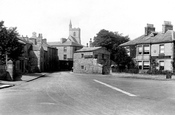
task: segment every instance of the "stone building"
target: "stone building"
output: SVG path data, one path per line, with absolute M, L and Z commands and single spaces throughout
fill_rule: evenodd
M 42 34 L 38 34 L 38 37 L 35 31 L 34 33 L 33 31 L 32 35 L 33 36 L 29 38 L 27 37 L 21 37 L 21 39 L 26 40 L 24 41 L 28 42 L 32 44 L 32 47 L 27 52 L 29 53 L 28 58 L 28 62 L 26 67 L 28 72 L 36 72 L 53 71 L 58 70 L 59 66 L 58 64 L 59 62 L 58 56 L 58 52 L 57 48 L 54 47 L 47 44 L 47 40 L 45 39 L 43 39 Z
M 37 71 L 41 72 L 46 71 L 54 71 L 59 69 L 59 64 L 58 66 L 59 61 L 58 54 L 58 49 L 55 47 L 51 46 L 47 44 L 47 40 L 45 39 L 43 39 L 42 34 L 38 34 L 38 38 L 35 32 L 34 31 L 31 38 L 29 38 L 29 40 L 32 44 L 33 42 L 33 52 L 31 52 L 31 56 L 32 60 L 31 58 L 31 68 L 33 71 Z
M 57 48 L 58 50 L 58 55 L 60 63 L 61 69 L 62 70 L 71 70 L 73 66 L 73 56 L 75 51 L 80 49 L 84 46 L 81 45 L 81 41 L 80 34 L 81 33 L 80 28 L 72 28 L 72 24 L 70 20 L 69 29 L 69 35 L 67 39 L 66 38 L 62 38 L 61 37 L 60 42 L 48 42 L 48 44 L 52 46 Z
M 103 74 L 109 74 L 110 72 L 110 52 L 108 52 L 105 48 L 99 47 L 84 47 L 81 49 L 76 51 L 76 53 L 74 53 L 73 71 L 73 72 L 78 73 L 91 73 L 96 74 L 94 73 Z
M 174 62 L 175 53 L 175 49 L 174 45 L 175 41 L 175 33 L 173 30 L 173 26 L 170 21 L 165 21 L 163 25 L 162 26 L 162 32 L 156 32 L 153 24 L 147 24 L 147 26 L 145 28 L 145 33 L 137 38 L 135 39 L 120 45 L 120 46 L 125 47 L 128 53 L 137 63 L 139 67 L 141 73 L 144 72 L 148 71 L 153 65 L 154 63 L 151 62 L 155 61 L 153 62 L 157 63 L 156 69 L 164 71 L 165 70 L 173 71 L 174 69 L 172 65 L 172 62 Z

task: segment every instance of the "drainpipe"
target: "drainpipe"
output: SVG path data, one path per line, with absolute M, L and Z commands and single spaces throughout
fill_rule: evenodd
M 174 42 L 175 44 L 174 39 L 174 33 L 172 29 L 172 62 L 175 63 L 174 60 L 175 62 L 174 57 Z M 174 69 L 172 64 L 172 72 L 174 72 Z

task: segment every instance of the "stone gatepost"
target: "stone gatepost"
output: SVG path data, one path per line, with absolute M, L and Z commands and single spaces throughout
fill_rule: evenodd
M 12 81 L 13 79 L 13 62 L 11 60 L 7 62 L 7 72 L 9 72 L 10 76 L 6 76 L 8 77 L 11 77 Z

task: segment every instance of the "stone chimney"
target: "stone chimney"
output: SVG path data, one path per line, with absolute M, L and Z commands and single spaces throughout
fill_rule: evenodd
M 47 39 L 45 38 L 46 39 L 42 39 L 42 43 L 47 44 Z
M 36 38 L 37 36 L 36 37 L 37 33 L 35 32 L 32 33 L 32 38 Z
M 38 38 L 43 38 L 41 33 L 39 33 L 38 36 Z
M 165 33 L 169 30 L 173 30 L 173 26 L 170 21 L 164 21 L 164 24 L 162 26 L 162 33 Z
M 60 39 L 61 43 L 67 42 L 66 41 L 67 39 L 66 38 L 62 38 Z
M 88 47 L 88 43 L 86 43 L 86 47 Z
M 89 47 L 92 47 L 92 38 L 90 38 L 89 45 Z
M 155 32 L 155 28 L 153 24 L 147 24 L 147 27 L 145 27 L 145 34 L 146 36 L 152 33 L 153 32 Z

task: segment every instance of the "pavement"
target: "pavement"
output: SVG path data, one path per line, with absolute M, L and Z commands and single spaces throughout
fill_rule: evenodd
M 0 89 L 11 87 L 17 85 L 19 85 L 23 83 L 32 81 L 41 77 L 43 77 L 47 74 L 45 73 L 30 73 L 32 74 L 28 74 L 22 75 L 21 81 L 6 81 L 0 80 Z
M 175 74 L 174 76 L 173 74 L 171 79 L 166 79 L 166 75 L 157 75 L 143 74 L 138 74 L 124 73 L 119 73 L 113 72 L 109 74 L 112 74 L 110 75 L 116 76 L 122 78 L 131 78 L 140 79 L 144 79 L 159 80 L 175 80 Z

